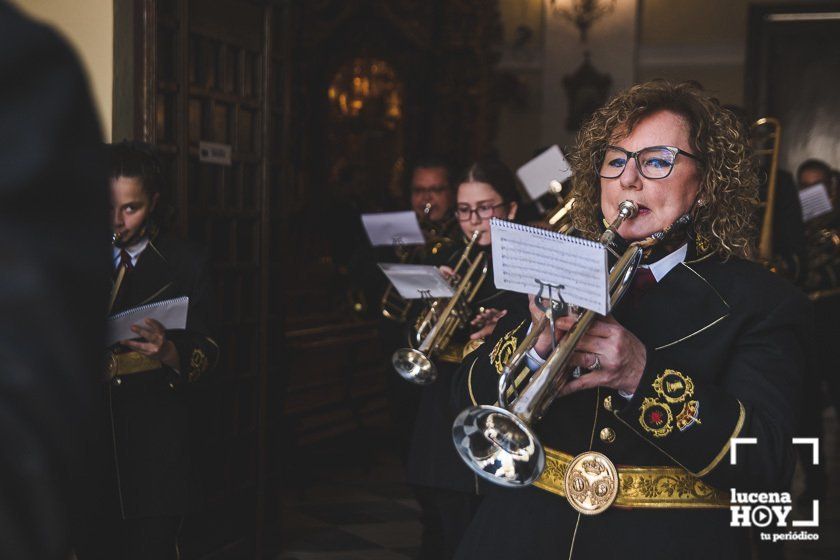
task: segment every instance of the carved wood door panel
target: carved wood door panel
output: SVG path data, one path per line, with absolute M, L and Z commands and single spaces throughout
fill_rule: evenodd
M 117 0 L 134 5 L 137 37 L 133 83 L 137 83 L 135 134 L 158 146 L 163 157 L 176 232 L 209 248 L 217 281 L 218 338 L 223 355 L 215 378 L 202 389 L 198 416 L 205 462 L 201 465 L 210 499 L 207 508 L 184 525 L 183 558 L 219 557 L 214 552 L 240 557 L 260 557 L 264 527 L 275 519 L 282 471 L 299 456 L 294 446 L 307 446 L 384 420 L 384 363 L 379 358 L 375 319 L 357 317 L 346 290 L 346 268 L 360 229 L 357 213 L 347 212 L 327 187 L 332 167 L 353 148 L 354 137 L 366 148 L 351 156 L 376 186 L 362 190 L 357 209 L 382 209 L 381 199 L 393 195 L 401 180 L 401 159 L 433 151 L 450 154 L 455 161 L 474 158 L 488 151 L 493 134 L 492 68 L 499 31 L 495 2 L 484 0 L 306 0 Z M 396 86 L 374 102 L 384 104 L 384 114 L 402 117 L 375 130 L 354 131 L 352 122 L 329 118 L 330 107 L 341 109 L 340 94 L 330 101 L 330 86 L 343 67 L 358 58 L 385 62 Z M 230 162 L 212 163 L 201 158 L 202 142 L 221 145 L 222 161 L 229 148 Z M 382 72 L 369 66 L 372 77 Z
M 282 52 L 273 42 L 282 28 L 283 11 L 266 3 L 244 0 L 142 0 L 143 63 L 142 136 L 159 148 L 167 176 L 168 196 L 178 211 L 172 222 L 177 233 L 209 249 L 216 283 L 216 336 L 223 353 L 215 375 L 198 391 L 195 414 L 203 476 L 209 503 L 202 514 L 190 518 L 184 529 L 183 550 L 185 557 L 198 558 L 232 543 L 248 554 L 255 554 L 264 520 L 267 359 L 269 309 L 268 302 L 268 240 L 270 223 L 269 180 L 279 189 L 283 162 L 281 113 L 277 110 L 283 97 L 283 76 L 271 73 L 281 66 Z M 210 150 L 219 150 L 216 160 L 207 159 Z

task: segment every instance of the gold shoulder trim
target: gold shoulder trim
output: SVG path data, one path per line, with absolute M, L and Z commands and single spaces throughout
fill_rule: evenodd
M 473 369 L 478 357 L 475 357 L 469 369 L 467 382 L 468 384 L 468 390 L 471 401 L 474 406 L 479 406 L 473 392 L 472 383 L 472 379 Z
M 150 240 L 148 244 L 148 247 L 154 250 L 154 251 L 164 262 L 168 264 L 168 260 L 166 258 L 155 245 L 154 241 Z
M 462 352 L 462 357 L 461 355 L 462 360 L 471 353 L 478 349 L 484 342 L 484 339 L 475 339 L 471 340 L 464 345 Z
M 682 342 L 694 336 L 703 332 L 719 323 L 730 315 L 727 313 L 704 327 L 677 340 L 663 345 L 655 348 L 656 351 L 664 349 Z
M 700 477 L 704 476 L 716 467 L 728 452 L 731 444 L 731 440 L 739 435 L 743 427 L 745 416 L 745 409 L 742 403 L 738 400 L 739 408 L 739 417 L 731 436 L 726 441 L 723 447 L 717 455 L 709 465 L 694 475 Z
M 716 254 L 712 252 L 713 253 L 707 253 L 695 259 L 688 261 L 684 261 L 684 263 L 689 264 L 693 264 L 705 261 L 714 255 Z
M 713 285 L 700 274 L 685 262 L 679 263 L 690 271 L 705 283 L 718 297 L 728 309 L 732 307 L 728 303 Z M 698 262 L 697 260 L 692 262 Z
M 161 294 L 172 285 L 172 282 L 169 282 L 161 288 L 156 292 L 142 301 L 137 305 L 144 305 L 150 302 Z

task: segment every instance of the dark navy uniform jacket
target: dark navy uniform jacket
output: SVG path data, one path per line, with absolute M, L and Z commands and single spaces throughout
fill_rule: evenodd
M 647 346 L 647 363 L 637 390 L 629 401 L 608 387 L 581 391 L 555 401 L 536 428 L 543 445 L 574 456 L 590 449 L 605 454 L 616 465 L 678 467 L 728 496 L 730 489 L 776 491 L 787 489 L 795 464 L 792 440 L 811 323 L 810 304 L 792 285 L 755 264 L 736 259 L 722 260 L 709 257 L 679 264 L 634 305 L 628 300 L 616 307 L 613 316 Z M 598 516 L 579 515 L 563 497 L 535 487 L 508 490 L 492 485 L 459 550 L 458 558 L 728 558 L 749 557 L 748 529 L 730 528 L 730 509 L 620 509 L 614 506 Z M 464 360 L 456 378 L 459 406 L 495 403 L 499 370 L 490 355 L 505 336 L 521 341 L 531 322 L 525 306 L 503 318 L 490 339 Z M 757 444 L 738 447 L 736 467 L 729 464 L 729 450 L 731 437 L 756 437 Z M 663 479 L 648 490 L 654 493 L 682 493 L 688 489 Z M 615 431 L 612 443 L 598 437 L 604 427 Z M 690 402 L 693 415 L 682 414 Z
M 191 455 L 192 448 L 187 385 L 200 381 L 218 362 L 218 346 L 211 337 L 209 324 L 213 302 L 208 260 L 204 251 L 182 240 L 162 235 L 153 240 L 140 255 L 134 268 L 128 273 L 116 300 L 114 313 L 137 306 L 182 296 L 190 296 L 187 329 L 167 331 L 167 336 L 177 346 L 180 362 L 179 372 L 164 367 L 156 370 L 126 375 L 105 385 L 106 446 L 110 452 L 109 460 L 119 507 L 124 518 L 181 514 L 195 507 L 202 499 Z

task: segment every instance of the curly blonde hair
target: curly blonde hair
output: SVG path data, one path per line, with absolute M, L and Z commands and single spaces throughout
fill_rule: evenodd
M 628 135 L 640 121 L 658 111 L 667 110 L 683 117 L 689 126 L 689 139 L 693 153 L 701 157 L 700 169 L 701 177 L 698 199 L 703 204 L 695 204 L 691 210 L 692 228 L 699 251 L 705 254 L 716 254 L 725 259 L 730 257 L 751 258 L 754 250 L 756 214 L 758 202 L 758 182 L 755 165 L 749 146 L 748 133 L 736 117 L 692 82 L 675 83 L 657 80 L 632 87 L 618 94 L 589 118 L 578 135 L 577 148 L 569 157 L 574 174 L 571 196 L 576 198 L 572 213 L 573 224 L 586 237 L 597 238 L 602 230 L 600 199 L 600 178 L 597 172 L 597 159 L 608 145 Z

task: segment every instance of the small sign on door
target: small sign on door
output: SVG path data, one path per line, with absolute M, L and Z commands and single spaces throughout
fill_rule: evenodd
M 201 162 L 220 165 L 230 166 L 232 161 L 231 157 L 232 151 L 231 145 L 227 144 L 214 143 L 210 142 L 199 142 L 199 158 Z

